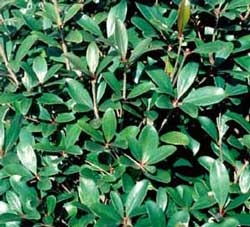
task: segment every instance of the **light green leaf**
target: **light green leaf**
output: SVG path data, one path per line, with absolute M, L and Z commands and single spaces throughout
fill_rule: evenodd
M 95 42 L 91 42 L 88 46 L 86 56 L 87 62 L 89 69 L 92 74 L 95 74 L 97 68 L 99 63 L 99 51 L 98 47 Z
M 141 146 L 142 150 L 142 162 L 144 163 L 148 162 L 153 155 L 157 152 L 157 148 L 159 143 L 159 139 L 158 134 L 154 126 L 148 125 L 144 127 L 141 133 L 139 138 L 139 142 Z
M 113 109 L 109 108 L 105 111 L 102 121 L 102 127 L 103 133 L 105 138 L 108 143 L 112 140 L 116 132 L 117 124 L 115 113 Z
M 96 203 L 100 202 L 99 201 L 99 192 L 97 187 L 96 184 L 93 179 L 84 176 L 80 178 L 80 184 L 78 188 L 78 191 L 81 203 L 82 203 L 87 206 L 90 207 Z
M 15 211 L 19 213 L 23 213 L 22 212 L 21 202 L 20 199 L 16 193 L 12 191 L 7 191 L 6 196 L 7 201 L 9 205 L 9 207 L 10 209 Z
M 154 88 L 154 84 L 152 82 L 148 81 L 147 82 L 145 81 L 138 85 L 133 88 L 128 95 L 128 97 L 126 98 L 131 99 L 137 97 L 149 91 Z
M 249 192 L 250 188 L 250 169 L 248 164 L 247 166 L 243 171 L 240 176 L 239 180 L 239 184 L 241 191 L 241 192 L 245 194 L 245 193 Z
M 196 77 L 198 72 L 199 66 L 197 63 L 191 62 L 192 63 L 188 63 L 182 70 L 178 78 L 177 85 L 177 97 L 179 100 L 184 93 L 188 90 L 193 83 Z
M 97 36 L 103 37 L 101 36 L 103 36 L 99 26 L 98 25 L 95 20 L 94 20 L 90 17 L 87 15 L 85 14 L 76 22 L 87 31 Z
M 148 187 L 148 182 L 147 180 L 143 180 L 141 181 L 136 183 L 136 185 L 132 188 L 127 197 L 125 205 L 126 210 L 126 214 L 129 218 L 134 209 L 139 207 L 143 201 L 146 195 Z
M 107 37 L 111 37 L 109 36 L 113 35 L 115 28 L 115 24 L 116 18 L 118 18 L 123 22 L 125 20 L 127 12 L 127 2 L 124 0 L 122 0 L 122 1 L 110 9 L 107 19 L 106 27 L 107 33 Z
M 81 4 L 73 4 L 67 11 L 64 18 L 63 22 L 64 24 L 76 15 L 77 13 L 81 8 Z
M 149 51 L 150 51 L 150 48 L 149 48 L 152 41 L 152 39 L 150 38 L 146 38 L 148 39 L 145 39 L 139 42 L 132 52 L 130 58 L 129 57 L 129 62 L 133 62 L 139 58 L 140 56 Z
M 48 69 L 46 61 L 44 58 L 39 56 L 40 57 L 36 57 L 33 62 L 33 66 L 32 67 L 34 72 L 35 72 L 39 82 L 42 84 L 44 81 L 46 75 L 48 71 Z
M 17 155 L 23 166 L 24 166 L 34 174 L 36 175 L 37 173 L 37 160 L 36 155 L 31 145 L 29 144 L 19 144 L 17 147 Z
M 164 145 L 160 147 L 155 151 L 154 149 L 149 156 L 147 163 L 148 165 L 152 165 L 164 160 L 171 155 L 177 150 L 175 146 L 169 145 Z
M 201 44 L 196 48 L 192 51 L 195 53 L 204 54 L 216 53 L 215 52 L 221 51 L 221 50 L 225 44 L 225 42 L 219 40 L 215 40 L 217 41 L 205 43 Z
M 228 171 L 227 170 L 223 163 L 219 160 L 215 160 L 212 165 L 210 171 L 210 185 L 213 192 L 216 200 L 219 205 L 220 209 L 222 209 L 226 201 L 228 196 L 230 183 Z
M 146 204 L 146 208 L 148 216 L 149 216 L 150 222 L 153 227 L 161 227 L 166 226 L 166 222 L 164 213 L 163 212 L 157 205 L 157 204 L 152 201 L 147 201 Z
M 93 108 L 93 103 L 91 98 L 87 90 L 83 87 L 81 83 L 75 80 L 71 79 L 67 79 L 68 86 L 68 90 L 70 95 L 76 103 L 82 104 L 85 105 L 91 109 Z
M 30 49 L 37 40 L 37 36 L 35 35 L 30 35 L 28 36 L 23 40 L 16 53 L 15 61 L 20 62 L 28 53 Z
M 114 36 L 116 45 L 117 45 L 118 49 L 121 54 L 123 60 L 126 60 L 127 53 L 128 47 L 128 36 L 126 28 L 122 21 L 119 19 L 117 19 L 115 25 L 115 32 Z
M 225 97 L 225 93 L 223 89 L 218 87 L 208 86 L 200 88 L 199 88 L 190 92 L 186 98 L 184 98 L 183 103 L 190 103 L 197 106 L 206 106 L 218 103 L 222 101 Z
M 163 142 L 175 145 L 184 145 L 184 146 L 188 145 L 190 141 L 188 136 L 180 132 L 176 131 L 173 131 L 169 132 L 161 136 L 161 141 L 163 141 Z
M 112 203 L 112 204 L 114 208 L 123 219 L 124 216 L 124 209 L 122 201 L 118 193 L 117 192 L 113 192 L 113 190 L 110 194 L 111 199 Z

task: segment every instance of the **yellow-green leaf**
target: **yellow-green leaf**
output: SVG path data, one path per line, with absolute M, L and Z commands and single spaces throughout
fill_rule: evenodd
M 186 26 L 189 20 L 191 12 L 190 5 L 190 1 L 188 0 L 182 0 L 179 6 L 178 18 L 177 22 L 179 37 L 181 37 L 185 26 Z

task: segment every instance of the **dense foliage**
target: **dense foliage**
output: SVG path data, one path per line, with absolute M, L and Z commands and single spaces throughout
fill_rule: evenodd
M 100 226 L 173 227 L 178 226 L 229 227 L 250 226 L 250 168 L 249 164 L 250 140 L 249 104 L 250 50 L 250 0 L 202 0 L 144 1 L 114 0 L 74 0 L 5 0 L 0 2 L 0 204 L 0 226 L 14 227 L 19 226 Z

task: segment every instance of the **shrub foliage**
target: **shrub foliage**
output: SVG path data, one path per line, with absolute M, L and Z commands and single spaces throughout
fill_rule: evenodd
M 137 226 L 167 227 L 184 226 L 223 227 L 250 226 L 249 202 L 250 194 L 250 169 L 249 162 L 250 142 L 249 103 L 250 50 L 249 19 L 249 0 L 181 0 L 166 1 L 90 0 L 83 1 L 59 0 L 5 0 L 0 2 L 0 170 L 0 226 L 101 226 Z

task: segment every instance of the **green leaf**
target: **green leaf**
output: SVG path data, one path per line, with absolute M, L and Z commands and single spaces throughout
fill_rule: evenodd
M 7 93 L 1 93 L 0 96 L 0 104 L 6 104 L 13 103 L 13 102 L 21 100 L 23 97 L 24 96 L 20 94 L 16 94 L 5 92 Z
M 178 17 L 177 22 L 179 37 L 181 37 L 184 29 L 188 22 L 190 17 L 191 12 L 190 5 L 190 1 L 188 0 L 182 0 L 179 6 Z
M 131 214 L 134 210 L 135 209 L 139 207 L 143 201 L 146 195 L 148 187 L 148 182 L 147 180 L 143 180 L 141 181 L 136 183 L 136 184 L 131 190 L 128 195 L 125 203 L 126 213 L 126 214 L 129 218 Z
M 198 117 L 199 122 L 200 122 L 202 129 L 204 129 L 212 139 L 216 142 L 218 141 L 218 132 L 216 126 L 213 121 L 209 118 L 204 116 L 199 116 L 201 117 Z
M 30 35 L 28 36 L 23 40 L 16 53 L 15 61 L 20 62 L 28 53 L 30 49 L 37 40 L 37 36 L 35 35 Z
M 65 38 L 66 41 L 68 42 L 77 43 L 81 43 L 83 41 L 83 37 L 81 32 L 78 30 L 71 30 L 67 35 Z
M 117 124 L 115 113 L 113 109 L 109 108 L 105 111 L 105 112 L 103 116 L 102 123 L 102 128 L 105 139 L 108 143 L 112 140 L 116 132 Z
M 87 206 L 90 207 L 95 204 L 99 202 L 99 192 L 94 180 L 87 176 L 82 176 L 80 179 L 80 184 L 78 188 L 78 192 L 80 199 L 81 203 L 82 203 Z
M 167 23 L 170 21 L 168 21 L 164 18 L 160 9 L 156 6 L 148 6 L 144 4 L 138 3 L 136 3 L 137 8 L 138 8 L 141 13 L 149 23 L 150 23 L 159 31 L 165 31 L 171 27 L 171 23 Z
M 192 51 L 195 53 L 204 54 L 216 53 L 215 52 L 221 51 L 224 46 L 225 46 L 226 42 L 221 41 L 219 40 L 215 40 L 217 41 L 205 43 L 201 44 L 196 48 Z
M 96 21 L 89 17 L 89 16 L 85 14 L 76 22 L 87 31 L 97 36 L 98 36 L 102 37 L 103 35 L 100 29 L 100 28 L 96 22 Z
M 160 140 L 161 139 L 162 142 L 163 140 L 163 142 L 175 145 L 181 145 L 185 146 L 189 144 L 190 141 L 188 136 L 180 132 L 176 131 L 173 131 L 169 132 L 161 136 Z
M 64 24 L 76 15 L 77 13 L 81 8 L 81 4 L 74 4 L 67 10 L 67 14 L 66 12 L 63 22 Z
M 53 105 L 60 104 L 64 104 L 64 102 L 58 95 L 51 93 L 46 93 L 44 92 L 40 98 L 37 99 L 39 100 L 37 100 L 39 104 Z
M 54 212 L 56 205 L 56 197 L 53 195 L 51 195 L 47 197 L 46 200 L 47 209 L 48 211 L 48 215 L 54 214 L 52 213 Z
M 239 184 L 241 192 L 244 194 L 248 192 L 249 192 L 250 188 L 250 169 L 248 164 L 241 174 L 239 180 Z
M 126 28 L 122 21 L 119 19 L 117 19 L 115 23 L 115 32 L 114 34 L 115 42 L 119 51 L 121 55 L 123 60 L 126 60 L 127 53 L 128 47 L 128 36 Z
M 238 214 L 232 214 L 231 216 L 237 220 L 236 223 L 237 224 L 231 226 L 235 227 L 240 225 L 239 224 L 242 226 L 250 226 L 250 214 L 248 213 L 242 213 Z M 228 227 L 229 225 L 225 225 L 222 227 Z M 238 220 L 239 223 L 237 223 Z M 230 224 L 230 222 L 228 223 Z
M 93 107 L 93 103 L 91 98 L 87 90 L 84 88 L 83 87 L 81 83 L 75 80 L 71 79 L 67 79 L 68 89 L 70 95 L 76 103 L 82 104 L 88 106 L 91 110 Z
M 48 69 L 46 61 L 43 57 L 36 57 L 33 62 L 33 67 L 32 67 L 34 72 L 35 72 L 39 82 L 42 84 L 44 81 L 46 75 L 48 71 Z
M 125 20 L 127 12 L 127 2 L 125 0 L 121 0 L 118 4 L 111 8 L 108 15 L 106 24 L 107 36 L 108 37 L 112 36 L 115 30 L 115 24 L 116 18 L 118 18 L 123 22 Z
M 95 74 L 97 68 L 99 63 L 99 50 L 95 42 L 91 42 L 88 46 L 86 56 L 87 62 L 89 69 L 92 74 Z
M 199 66 L 197 63 L 191 62 L 192 63 L 188 63 L 182 70 L 178 78 L 177 85 L 177 98 L 180 99 L 184 93 L 188 90 L 193 83 L 196 77 L 198 72 Z
M 65 123 L 70 122 L 74 120 L 75 120 L 75 116 L 74 113 L 70 112 L 71 113 L 62 113 L 58 114 L 55 120 L 57 123 Z
M 128 95 L 128 97 L 126 98 L 131 99 L 137 97 L 145 93 L 146 93 L 154 88 L 154 84 L 152 82 L 148 81 L 147 82 L 145 81 L 138 85 L 133 88 Z
M 177 226 L 175 227 L 180 226 L 189 226 L 190 216 L 188 212 L 189 211 L 184 210 L 180 210 L 182 211 L 179 211 L 173 214 L 170 219 L 168 223 L 168 227 Z
M 244 135 L 242 139 L 240 141 L 242 144 L 243 145 L 249 149 L 250 149 L 250 135 Z
M 6 194 L 6 199 L 8 203 L 10 209 L 15 211 L 19 213 L 23 213 L 22 212 L 21 202 L 20 199 L 16 193 L 12 191 L 8 191 Z
M 159 88 L 160 91 L 167 94 L 172 95 L 173 95 L 173 90 L 170 78 L 169 77 L 165 72 L 164 70 L 160 69 L 154 69 L 150 70 L 147 70 L 146 72 L 151 79 L 152 79 L 154 83 L 156 83 Z
M 154 227 L 159 227 L 166 226 L 166 223 L 165 216 L 163 212 L 157 205 L 157 204 L 152 201 L 147 201 L 146 204 L 146 208 L 150 221 L 151 225 Z
M 104 72 L 106 73 L 102 74 L 103 77 L 107 83 L 116 94 L 119 95 L 121 91 L 122 87 L 120 83 L 112 72 Z
M 242 127 L 249 133 L 250 133 L 250 123 L 247 121 L 246 120 L 243 116 L 239 114 L 234 112 L 228 111 L 225 116 L 229 118 L 229 119 L 234 121 L 236 122 Z
M 230 183 L 228 171 L 227 170 L 223 163 L 219 160 L 215 160 L 212 165 L 210 171 L 210 185 L 213 192 L 216 200 L 219 205 L 220 209 L 223 209 L 223 207 L 226 201 L 228 196 Z
M 211 86 L 207 86 L 205 87 L 199 88 L 190 92 L 186 98 L 184 98 L 183 103 L 190 103 L 197 106 L 206 106 L 218 103 L 222 101 L 225 97 L 225 93 L 223 89 L 221 88 Z
M 148 162 L 153 155 L 157 152 L 157 148 L 159 143 L 159 139 L 158 134 L 154 126 L 148 125 L 144 127 L 141 133 L 139 138 L 139 142 L 141 146 L 142 150 L 142 162 L 144 163 Z
M 175 146 L 169 145 L 164 145 L 160 147 L 156 150 L 156 153 L 155 150 L 151 153 L 148 159 L 147 163 L 148 165 L 152 165 L 164 160 L 171 155 L 177 150 Z
M 86 65 L 85 64 L 83 60 L 79 57 L 72 53 L 68 53 L 64 55 L 69 59 L 69 60 L 74 67 L 79 70 L 85 73 L 85 74 L 89 74 L 89 72 Z
M 24 166 L 34 174 L 36 175 L 37 173 L 37 160 L 36 155 L 31 145 L 27 144 L 19 144 L 17 147 L 17 155 L 23 166 Z
M 4 214 L 0 214 L 0 224 L 5 224 L 11 222 L 21 221 L 21 216 L 11 213 L 2 213 Z
M 150 38 L 146 38 L 148 39 L 145 39 L 139 42 L 134 49 L 131 54 L 130 59 L 129 57 L 129 62 L 133 62 L 137 60 L 140 56 L 149 51 L 150 51 L 150 48 L 149 48 L 152 41 L 152 39 Z
M 15 115 L 15 116 L 12 121 L 11 124 L 10 128 L 6 131 L 6 136 L 4 150 L 6 152 L 10 150 L 13 147 L 17 140 L 21 129 L 22 127 L 22 119 L 23 119 L 21 115 Z
M 161 187 L 159 188 L 158 189 L 156 199 L 156 201 L 158 205 L 162 210 L 163 211 L 165 211 L 166 208 L 168 203 L 168 198 L 165 188 Z
M 98 131 L 90 126 L 89 124 L 84 121 L 78 121 L 78 125 L 85 133 L 89 135 L 97 141 L 100 142 L 104 142 L 102 134 L 101 135 L 100 131 Z
M 108 205 L 100 204 L 101 203 L 97 204 L 93 204 L 91 207 L 91 208 L 95 214 L 99 217 L 104 220 L 105 225 L 113 226 L 117 226 L 121 221 L 121 217 L 118 216 L 116 212 L 113 208 L 112 206 Z M 101 226 L 103 226 L 102 224 Z
M 124 216 L 124 209 L 122 201 L 118 193 L 117 192 L 113 192 L 113 191 L 110 193 L 112 204 L 115 210 L 117 211 L 121 218 L 125 217 Z

